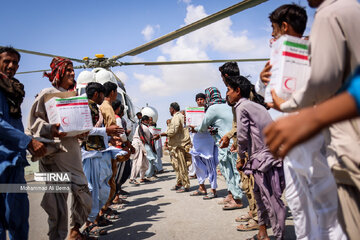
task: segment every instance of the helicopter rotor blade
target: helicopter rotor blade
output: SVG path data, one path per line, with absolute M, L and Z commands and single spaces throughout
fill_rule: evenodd
M 134 56 L 163 44 L 170 41 L 206 26 L 210 24 L 230 16 L 242 11 L 260 4 L 269 0 L 245 0 L 225 9 L 192 23 L 161 37 L 121 54 L 113 57 L 112 59 L 115 60 L 119 59 L 125 56 Z
M 120 62 L 119 64 L 120 66 L 127 65 L 143 65 L 147 66 L 162 65 L 172 65 L 191 64 L 211 63 L 231 62 L 229 61 L 236 62 L 260 62 L 267 61 L 270 59 L 268 58 L 258 58 L 254 59 L 230 59 L 210 60 L 203 60 L 183 61 L 168 61 L 148 62 Z
M 33 73 L 42 72 L 51 71 L 51 69 L 47 69 L 43 70 L 38 70 L 30 71 L 18 72 L 15 74 L 24 74 Z M 75 66 L 72 68 L 77 69 L 86 68 L 85 65 L 81 65 L 79 66 Z
M 41 56 L 52 57 L 60 57 L 69 59 L 76 62 L 83 63 L 84 63 L 84 60 L 77 59 L 75 58 L 71 58 L 63 56 L 50 54 L 44 53 L 33 51 L 28 50 L 20 49 L 15 48 L 17 51 L 29 54 L 37 55 Z M 0 46 L 0 47 L 4 47 L 2 46 Z

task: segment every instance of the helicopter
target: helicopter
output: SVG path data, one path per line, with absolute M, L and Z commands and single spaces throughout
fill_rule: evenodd
M 135 56 L 150 50 L 163 44 L 180 37 L 213 23 L 237 13 L 256 6 L 268 0 L 245 0 L 227 8 L 185 26 L 181 28 L 147 43 L 110 58 L 100 54 L 93 58 L 86 57 L 82 59 L 60 56 L 61 57 L 65 57 L 71 60 L 75 63 L 79 63 L 79 65 L 74 65 L 74 69 L 92 69 L 98 73 L 105 71 L 110 71 L 109 79 L 115 79 L 119 87 L 118 90 L 118 94 L 125 106 L 127 110 L 125 115 L 131 122 L 135 123 L 134 115 L 134 110 L 131 98 L 127 95 L 124 84 L 121 84 L 121 80 L 117 79 L 116 75 L 112 73 L 110 69 L 119 66 L 142 65 L 148 66 L 161 65 L 191 64 L 200 63 L 217 63 L 230 61 L 243 62 L 248 62 L 265 61 L 269 58 L 247 59 L 228 59 L 212 60 L 178 61 L 134 62 L 123 62 L 119 60 L 126 56 Z M 60 55 L 44 53 L 22 49 L 17 49 L 19 52 L 48 57 L 54 57 Z M 47 71 L 48 69 L 44 70 L 39 70 L 16 73 L 19 74 L 23 74 Z M 81 87 L 80 82 L 78 81 L 79 87 L 79 91 Z

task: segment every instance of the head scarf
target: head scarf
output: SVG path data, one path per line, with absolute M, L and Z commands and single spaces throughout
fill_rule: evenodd
M 203 93 L 200 93 L 196 94 L 195 100 L 196 102 L 198 98 L 202 98 L 202 99 L 206 100 L 206 95 Z
M 49 78 L 49 80 L 55 88 L 58 88 L 60 84 L 61 79 L 63 78 L 65 73 L 66 68 L 70 63 L 72 66 L 72 62 L 71 60 L 59 57 L 54 57 L 50 65 L 51 69 L 52 69 L 51 73 L 44 72 L 44 76 Z
M 222 98 L 221 99 L 221 94 L 219 90 L 215 87 L 210 87 L 206 89 L 205 88 L 205 92 L 207 104 L 207 108 L 211 106 L 212 105 L 217 104 L 221 104 L 226 103 L 226 100 Z

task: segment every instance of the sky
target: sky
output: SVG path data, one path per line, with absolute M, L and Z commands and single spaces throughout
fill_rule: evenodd
M 135 0 L 131 1 L 111 0 L 71 0 L 57 1 L 39 0 L 35 1 L 21 0 L 2 2 L 2 12 L 0 16 L 0 45 L 5 46 L 10 45 L 17 48 L 77 58 L 90 57 L 100 53 L 108 57 L 118 55 L 239 2 L 235 0 Z M 309 34 L 315 11 L 309 7 L 306 0 L 270 0 L 253 8 L 241 12 L 196 31 L 133 57 L 125 57 L 119 60 L 125 62 L 148 61 L 229 59 L 246 58 L 268 58 L 270 53 L 269 42 L 271 36 L 271 25 L 268 19 L 269 13 L 281 5 L 294 2 L 306 8 L 308 15 L 308 24 L 305 34 Z M 171 102 L 178 102 L 181 108 L 196 106 L 195 95 L 208 87 L 218 87 L 225 98 L 226 88 L 222 82 L 218 68 L 222 63 L 215 64 L 199 64 L 168 66 L 128 66 L 116 67 L 112 69 L 123 81 L 128 94 L 132 100 L 136 111 L 147 105 L 155 107 L 159 113 L 158 125 L 165 130 L 166 120 L 171 117 L 168 110 Z M 15 75 L 25 86 L 26 96 L 22 106 L 24 126 L 26 125 L 29 110 L 37 93 L 51 85 L 47 78 L 43 78 L 41 73 Z M 18 72 L 45 69 L 49 69 L 51 58 L 22 53 Z M 265 62 L 256 63 L 238 63 L 242 75 L 249 76 L 253 84 L 257 80 Z M 75 73 L 77 77 L 82 70 L 76 70 Z

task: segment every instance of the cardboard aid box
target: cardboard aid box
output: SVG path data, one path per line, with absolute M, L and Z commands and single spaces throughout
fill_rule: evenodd
M 310 68 L 308 54 L 308 41 L 300 38 L 284 35 L 274 42 L 272 46 L 270 60 L 271 65 L 272 65 L 270 81 L 265 90 L 265 102 L 273 102 L 270 90 L 274 89 L 278 96 L 286 100 L 290 98 L 293 93 L 303 87 L 307 81 L 310 74 Z
M 186 110 L 186 125 L 189 126 L 200 126 L 205 116 L 205 111 L 204 107 L 187 107 Z
M 59 93 L 46 94 L 44 97 L 45 106 L 49 122 L 52 124 L 60 123 L 59 132 L 66 132 L 68 136 L 75 136 L 82 133 L 89 131 L 93 128 L 91 113 L 88 104 L 88 100 L 86 96 L 76 96 L 76 92 L 63 92 Z

